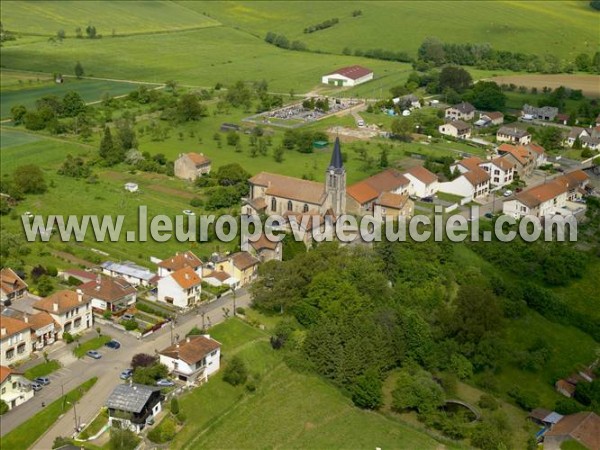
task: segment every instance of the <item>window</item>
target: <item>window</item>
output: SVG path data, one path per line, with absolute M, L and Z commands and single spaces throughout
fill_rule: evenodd
M 81 318 L 77 318 L 76 320 L 75 318 L 74 324 L 74 328 L 79 328 L 81 325 Z
M 309 208 L 307 204 L 304 204 L 303 209 L 303 211 L 304 213 L 308 212 Z
M 277 207 L 277 202 L 275 198 L 272 198 L 271 203 L 271 209 L 272 211 L 276 211 Z
M 17 353 L 19 354 L 23 354 L 25 351 L 26 346 L 24 345 L 26 344 L 22 343 L 18 345 L 17 349 Z
M 292 201 L 288 201 L 287 208 L 288 211 L 292 211 L 293 209 L 293 205 Z
M 12 359 L 14 356 L 14 349 L 10 348 L 12 349 L 7 350 L 6 353 L 6 359 Z

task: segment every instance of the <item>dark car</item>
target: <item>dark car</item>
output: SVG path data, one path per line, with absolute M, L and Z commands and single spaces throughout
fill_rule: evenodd
M 491 219 L 493 218 L 493 214 L 490 212 L 486 213 L 484 215 L 486 218 Z
M 434 199 L 432 196 L 428 196 L 430 197 L 425 197 L 421 199 L 422 202 L 431 203 L 433 203 Z
M 119 342 L 115 340 L 111 340 L 104 345 L 107 347 L 113 349 L 119 349 L 121 345 L 120 342 Z

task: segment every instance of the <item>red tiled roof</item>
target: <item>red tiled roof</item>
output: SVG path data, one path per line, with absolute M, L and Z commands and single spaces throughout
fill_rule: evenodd
M 248 180 L 252 184 L 267 187 L 266 194 L 270 195 L 312 204 L 319 205 L 323 204 L 326 198 L 325 187 L 323 183 L 295 178 L 266 172 L 261 172 Z
M 470 170 L 472 170 L 479 167 L 480 164 L 484 162 L 482 159 L 476 156 L 472 156 L 461 160 L 457 163 L 459 164 L 466 168 Z
M 172 257 L 162 260 L 157 266 L 174 271 L 181 269 L 185 267 L 192 267 L 194 270 L 201 266 L 202 266 L 202 262 L 192 251 L 187 251 L 182 253 L 178 253 Z
M 13 292 L 27 288 L 27 284 L 10 268 L 3 268 L 0 272 L 0 284 L 1 290 L 7 294 L 13 293 Z
M 428 185 L 438 180 L 437 176 L 422 166 L 414 166 L 406 172 L 406 173 L 411 175 L 418 179 L 422 182 Z
M 0 383 L 2 383 L 13 373 L 15 373 L 8 367 L 4 366 L 0 366 Z
M 195 286 L 201 284 L 201 279 L 199 275 L 190 267 L 185 267 L 174 272 L 170 276 L 184 289 L 188 289 Z
M 492 120 L 496 120 L 504 117 L 503 113 L 499 112 L 487 112 L 482 114 L 488 117 Z
M 176 344 L 170 346 L 161 351 L 160 354 L 165 356 L 183 361 L 190 365 L 193 365 L 202 360 L 207 355 L 213 351 L 219 349 L 221 345 L 218 341 L 204 336 L 192 336 L 180 341 Z
M 51 313 L 57 313 L 61 314 L 74 308 L 90 302 L 90 298 L 82 294 L 82 301 L 79 303 L 78 297 L 78 293 L 70 290 L 61 290 L 45 298 L 40 299 L 32 305 L 34 309 L 42 310 Z M 58 306 L 58 311 L 54 311 L 54 306 L 55 302 Z
M 398 209 L 402 209 L 406 203 L 408 199 L 407 195 L 396 194 L 388 192 L 384 192 L 386 193 L 382 193 L 377 203 L 382 206 L 387 208 Z
M 480 185 L 480 184 L 484 183 L 490 179 L 490 174 L 483 169 L 479 167 L 474 167 L 473 169 L 463 174 L 468 181 L 474 186 Z
M 8 316 L 0 315 L 0 328 L 5 329 L 7 334 L 0 334 L 0 340 L 13 335 L 27 329 L 31 328 L 30 325 L 21 320 L 16 319 Z
M 209 278 L 213 278 L 219 280 L 220 282 L 224 282 L 230 278 L 231 278 L 231 275 L 223 271 L 211 271 L 206 277 L 205 275 L 205 279 Z
M 79 287 L 85 294 L 91 297 L 106 301 L 113 302 L 136 292 L 135 288 L 125 280 L 121 278 L 114 278 L 102 275 L 91 281 L 84 284 Z
M 242 252 L 238 252 L 231 255 L 231 259 L 234 266 L 240 270 L 245 270 L 248 268 L 258 264 L 259 260 L 247 252 L 243 251 Z
M 197 167 L 209 164 L 211 163 L 211 160 L 202 154 L 194 153 L 187 153 L 187 156 L 196 166 Z
M 516 194 L 515 198 L 524 204 L 532 208 L 537 206 L 566 192 L 566 187 L 561 182 L 553 181 L 525 190 Z
M 27 315 L 27 322 L 33 330 L 37 330 L 47 326 L 54 323 L 55 328 L 60 328 L 59 324 L 46 312 L 40 312 L 36 314 Z
M 515 163 L 511 162 L 507 158 L 503 157 L 499 157 L 492 159 L 490 162 L 498 167 L 503 170 L 506 171 L 510 169 L 515 167 Z
M 379 192 L 371 186 L 365 181 L 361 181 L 350 186 L 346 189 L 347 194 L 357 201 L 358 203 L 362 205 L 371 201 L 375 200 L 378 196 Z
M 355 80 L 363 77 L 373 72 L 371 70 L 357 65 L 345 67 L 337 70 L 326 75 L 338 74 L 351 79 Z
M 262 249 L 276 250 L 279 244 L 279 242 L 274 242 L 268 239 L 265 234 L 261 234 L 259 238 L 255 241 L 249 241 L 249 243 L 254 249 L 258 251 Z
M 580 412 L 566 416 L 553 426 L 550 430 L 546 432 L 545 436 L 568 436 L 582 444 L 589 449 L 596 450 L 600 449 L 600 417 L 592 412 Z

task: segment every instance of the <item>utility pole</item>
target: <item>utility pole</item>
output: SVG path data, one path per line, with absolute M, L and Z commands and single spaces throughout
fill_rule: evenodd
M 237 314 L 236 309 L 236 288 L 234 287 L 232 287 L 233 299 L 233 314 L 235 318 Z

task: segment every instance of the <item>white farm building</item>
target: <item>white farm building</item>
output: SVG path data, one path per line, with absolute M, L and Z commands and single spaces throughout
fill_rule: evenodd
M 371 70 L 357 65 L 346 67 L 337 70 L 322 77 L 322 83 L 324 84 L 342 87 L 345 86 L 355 86 L 366 82 L 372 80 L 374 75 Z

